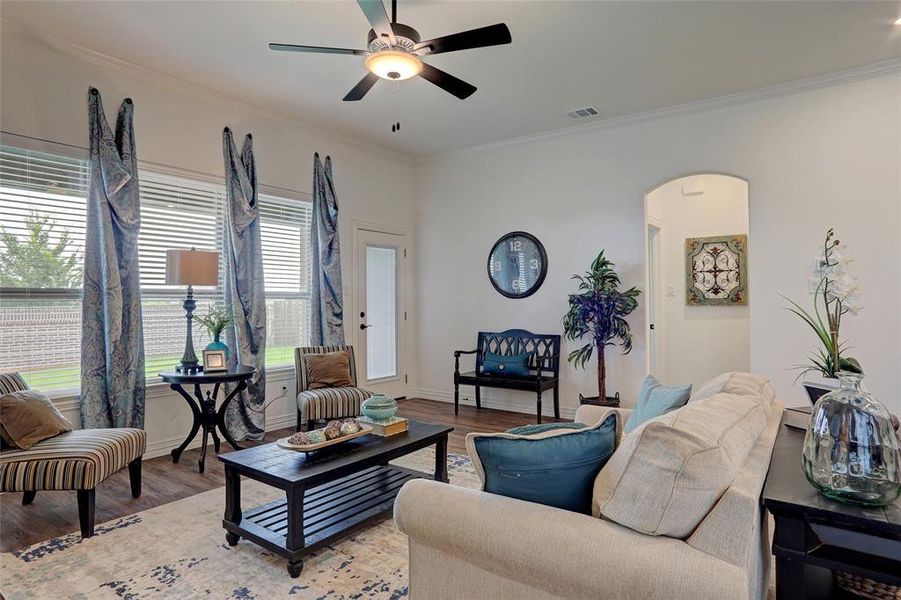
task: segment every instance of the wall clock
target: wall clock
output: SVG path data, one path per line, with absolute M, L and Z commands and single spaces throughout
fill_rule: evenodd
M 536 237 L 526 232 L 514 231 L 503 236 L 494 244 L 488 258 L 488 275 L 493 286 L 502 295 L 509 298 L 525 298 L 535 293 L 544 281 L 547 271 L 547 255 L 544 247 Z

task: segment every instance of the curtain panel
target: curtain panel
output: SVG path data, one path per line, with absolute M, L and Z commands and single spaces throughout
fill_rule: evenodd
M 231 130 L 226 127 L 223 132 L 223 149 L 226 183 L 226 197 L 221 263 L 224 269 L 224 294 L 226 307 L 231 311 L 234 320 L 232 326 L 226 329 L 226 342 L 230 350 L 229 366 L 246 365 L 256 369 L 247 386 L 228 407 L 225 417 L 226 426 L 232 436 L 239 440 L 261 440 L 265 431 L 265 375 L 266 309 L 259 212 L 258 188 L 251 134 L 246 135 L 241 154 L 237 151 Z
M 133 102 L 127 98 L 121 104 L 114 134 L 107 122 L 98 90 L 90 87 L 88 95 L 89 122 L 90 178 L 87 208 L 83 279 L 80 405 L 82 428 L 143 427 L 145 406 L 145 371 L 138 247 L 140 223 L 140 203 L 133 121 Z
M 311 346 L 341 346 L 345 344 L 343 317 L 343 306 L 340 244 L 338 222 L 338 202 L 335 190 L 331 159 L 326 157 L 324 165 L 317 152 L 314 156 L 313 189 L 313 212 L 311 232 L 312 266 L 311 278 L 312 282 L 310 341 Z

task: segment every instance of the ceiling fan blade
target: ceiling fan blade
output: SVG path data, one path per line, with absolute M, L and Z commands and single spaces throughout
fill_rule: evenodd
M 512 39 L 510 32 L 506 24 L 501 23 L 476 29 L 427 40 L 415 45 L 414 50 L 428 48 L 430 54 L 443 53 L 475 48 L 507 44 L 511 43 Z
M 379 77 L 372 73 L 368 73 L 343 99 L 345 101 L 360 101 L 365 95 L 374 85 L 379 79 Z
M 369 55 L 368 51 L 363 50 L 327 47 L 299 45 L 289 44 L 271 43 L 268 45 L 271 50 L 278 51 L 317 53 L 352 55 Z
M 467 98 L 475 92 L 477 88 L 466 82 L 430 65 L 423 63 L 423 68 L 419 75 L 430 82 L 462 100 Z
M 384 4 L 382 0 L 357 0 L 360 7 L 375 32 L 379 37 L 388 36 L 389 40 L 392 45 L 396 44 L 396 40 Z

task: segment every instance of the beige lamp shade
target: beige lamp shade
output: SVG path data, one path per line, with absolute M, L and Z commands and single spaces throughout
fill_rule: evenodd
M 169 249 L 166 254 L 167 258 L 166 265 L 166 285 L 216 286 L 218 282 L 218 253 L 214 251 Z

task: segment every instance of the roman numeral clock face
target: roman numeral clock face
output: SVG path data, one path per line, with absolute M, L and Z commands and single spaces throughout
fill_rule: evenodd
M 489 255 L 488 264 L 488 273 L 491 283 L 498 292 L 509 298 L 524 298 L 536 292 L 543 282 L 547 271 L 547 256 L 544 248 L 537 238 L 525 232 L 517 231 L 502 236 L 494 245 Z

